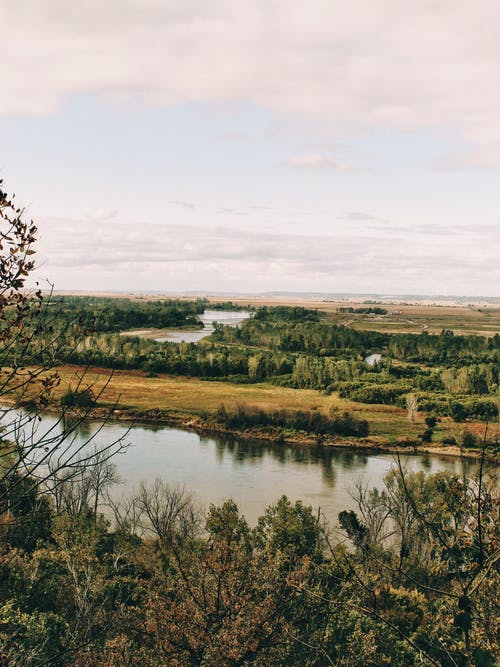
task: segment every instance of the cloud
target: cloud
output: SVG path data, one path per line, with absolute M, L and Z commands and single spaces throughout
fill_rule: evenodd
M 443 169 L 459 164 L 499 166 L 500 162 L 500 86 L 500 45 L 496 20 L 498 8 L 497 0 L 445 0 L 418 2 L 395 0 L 310 0 L 248 0 L 242 4 L 223 0 L 147 0 L 94 0 L 69 4 L 59 0 L 20 0 L 0 4 L 0 24 L 5 26 L 0 47 L 2 70 L 0 112 L 8 114 L 42 114 L 56 112 L 71 94 L 96 94 L 116 100 L 139 100 L 152 107 L 211 100 L 218 104 L 247 102 L 284 114 L 294 114 L 331 123 L 396 128 L 443 128 L 457 132 L 471 145 L 471 154 L 445 161 Z
M 345 211 L 340 217 L 347 220 L 355 222 L 389 222 L 386 220 L 378 216 L 368 213 L 356 211 Z
M 174 200 L 172 200 L 168 202 L 170 203 L 168 204 L 187 209 L 195 209 L 196 206 L 193 202 Z
M 233 142 L 238 142 L 247 141 L 251 139 L 251 135 L 240 131 L 227 131 L 223 132 L 217 133 L 217 138 Z
M 442 156 L 433 161 L 431 167 L 437 171 L 459 171 L 468 169 L 483 168 L 497 168 L 500 164 L 497 153 L 497 143 L 490 144 L 486 143 L 482 146 L 480 142 L 479 145 L 473 150 L 466 152 L 453 153 Z
M 322 153 L 308 153 L 289 158 L 285 164 L 296 169 L 315 170 L 331 169 L 337 171 L 351 171 L 352 169 L 346 163 L 338 163 Z
M 491 225 L 488 236 L 463 233 L 452 236 L 448 234 L 433 236 L 430 243 L 428 233 L 417 231 L 368 231 L 331 230 L 330 234 L 281 233 L 265 230 L 245 229 L 230 225 L 211 227 L 143 223 L 134 225 L 118 221 L 111 226 L 93 222 L 82 225 L 79 220 L 44 220 L 39 224 L 41 239 L 38 245 L 39 279 L 46 277 L 54 281 L 57 289 L 182 289 L 227 290 L 228 285 L 236 291 L 278 289 L 367 292 L 492 294 L 500 282 L 500 231 Z
M 118 214 L 118 211 L 115 209 L 97 209 L 86 214 L 86 218 L 92 221 L 101 222 L 115 218 Z
M 248 214 L 247 212 L 236 210 L 238 209 L 230 208 L 223 207 L 219 209 L 218 209 L 217 213 L 220 214 L 224 215 L 243 216 L 247 216 Z

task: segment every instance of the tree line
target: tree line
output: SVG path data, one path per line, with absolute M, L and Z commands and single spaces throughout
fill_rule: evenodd
M 286 387 L 315 389 L 367 404 L 387 404 L 405 407 L 407 394 L 416 395 L 420 410 L 442 416 L 449 415 L 458 421 L 470 418 L 491 420 L 497 418 L 500 362 L 500 337 L 456 336 L 445 330 L 440 334 L 390 334 L 339 327 L 317 320 L 319 312 L 302 308 L 280 307 L 264 307 L 256 310 L 255 316 L 236 328 L 218 325 L 212 336 L 196 344 L 159 342 L 141 337 L 98 332 L 71 325 L 70 313 L 78 310 L 79 299 L 70 300 L 71 308 L 60 311 L 51 327 L 43 327 L 28 351 L 15 345 L 8 348 L 3 363 L 8 363 L 19 354 L 25 362 L 39 363 L 50 355 L 53 363 L 68 363 L 122 369 L 140 369 L 150 374 L 164 373 L 239 383 L 271 382 Z M 101 326 L 113 328 L 127 319 L 123 314 L 130 308 L 132 321 L 144 324 L 141 313 L 147 313 L 148 322 L 159 323 L 161 317 L 181 312 L 183 317 L 197 317 L 192 311 L 203 307 L 203 302 L 176 302 L 168 309 L 163 302 L 138 305 L 125 301 L 115 310 L 110 310 L 110 323 Z M 383 359 L 370 368 L 363 360 L 372 351 L 382 351 Z
M 192 301 L 174 299 L 162 300 L 144 300 L 109 297 L 81 296 L 66 296 L 62 297 L 50 297 L 50 320 L 51 326 L 57 329 L 65 328 L 73 324 L 100 333 L 121 331 L 134 328 L 160 328 L 189 326 L 194 327 L 202 327 L 201 322 L 197 316 L 202 314 L 208 305 L 208 299 L 199 299 Z
M 270 411 L 242 405 L 238 405 L 232 409 L 228 409 L 222 404 L 211 418 L 218 423 L 233 429 L 243 429 L 259 427 L 273 427 L 283 429 L 299 430 L 320 435 L 332 435 L 366 437 L 369 433 L 369 425 L 366 420 L 357 418 L 347 411 L 339 414 L 335 411 L 328 415 L 315 411 L 300 411 L 280 410 Z

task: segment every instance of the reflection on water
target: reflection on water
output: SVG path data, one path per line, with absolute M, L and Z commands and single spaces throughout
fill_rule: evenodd
M 189 330 L 186 329 L 170 330 L 166 336 L 162 336 L 155 339 L 160 342 L 196 342 L 209 335 L 214 332 L 213 323 L 215 321 L 223 325 L 236 327 L 250 317 L 251 313 L 247 311 L 228 311 L 206 310 L 199 317 L 204 326 L 203 329 Z
M 209 437 L 162 426 L 133 426 L 128 433 L 124 424 L 91 422 L 78 425 L 75 431 L 75 446 L 88 440 L 89 436 L 96 434 L 91 447 L 104 445 L 124 435 L 130 444 L 126 452 L 117 454 L 114 459 L 123 482 L 114 492 L 118 496 L 137 486 L 140 481 L 161 477 L 171 484 L 180 484 L 193 491 L 204 504 L 221 502 L 228 498 L 234 498 L 250 521 L 254 522 L 267 506 L 284 494 L 293 500 L 300 499 L 316 508 L 320 507 L 330 520 L 334 521 L 339 511 L 353 506 L 348 490 L 358 479 L 371 486 L 381 486 L 383 478 L 395 461 L 391 454 L 373 454 L 362 451 L 318 447 L 248 442 L 229 437 Z M 462 463 L 458 460 L 426 455 L 401 457 L 408 469 L 432 472 L 442 469 L 460 472 Z M 43 418 L 40 428 L 50 429 L 57 421 L 54 417 L 48 416 Z
M 64 431 L 70 432 L 76 436 L 80 442 L 87 441 L 92 435 L 93 431 L 91 423 L 78 417 L 65 414 L 61 418 L 61 424 Z
M 230 457 L 234 466 L 242 466 L 255 465 L 270 458 L 283 466 L 315 466 L 321 469 L 322 477 L 327 486 L 333 487 L 336 479 L 336 467 L 340 467 L 344 470 L 360 469 L 368 463 L 368 457 L 364 454 L 359 454 L 331 448 L 291 445 L 261 442 L 242 441 L 232 438 L 223 438 L 219 437 L 214 439 L 200 438 L 200 443 L 210 443 L 211 439 L 215 444 L 215 453 L 218 464 L 223 464 L 226 458 Z

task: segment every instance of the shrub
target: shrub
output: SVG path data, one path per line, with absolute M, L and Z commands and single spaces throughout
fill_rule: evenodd
M 472 399 L 466 402 L 467 417 L 468 416 L 475 419 L 484 420 L 495 420 L 498 416 L 498 406 L 494 400 L 488 399 Z
M 495 401 L 490 399 L 470 399 L 468 400 L 458 401 L 454 400 L 449 402 L 449 414 L 457 423 L 468 418 L 490 421 L 498 418 L 498 407 Z
M 95 397 L 90 387 L 80 390 L 74 390 L 70 387 L 62 397 L 61 402 L 61 407 L 76 407 L 87 408 L 95 406 L 96 402 Z
M 449 413 L 453 420 L 457 422 L 461 422 L 466 418 L 467 414 L 465 407 L 463 404 L 457 401 L 450 401 L 449 406 Z
M 359 383 L 351 383 L 345 382 L 343 387 L 339 391 L 339 396 L 349 398 L 354 401 L 371 404 L 395 404 L 399 396 L 409 391 L 409 385 L 403 384 L 388 383 L 382 384 L 369 383 L 359 386 Z
M 427 426 L 429 429 L 433 429 L 436 427 L 437 423 L 437 417 L 433 415 L 430 415 L 425 417 L 425 422 Z
M 433 433 L 433 429 L 432 428 L 428 428 L 421 434 L 420 438 L 423 443 L 428 443 L 432 442 Z
M 460 443 L 463 448 L 477 448 L 478 444 L 476 436 L 468 430 L 464 430 L 461 435 Z
M 318 411 L 309 412 L 284 410 L 270 411 L 239 405 L 229 411 L 225 406 L 221 404 L 215 415 L 216 421 L 232 428 L 247 428 L 267 426 L 297 430 L 323 435 L 327 434 L 334 435 L 366 437 L 369 433 L 369 425 L 366 420 L 358 419 L 347 411 L 340 414 L 325 415 Z

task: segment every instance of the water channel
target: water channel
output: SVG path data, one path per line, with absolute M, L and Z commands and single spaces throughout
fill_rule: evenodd
M 334 522 L 340 510 L 354 507 L 348 491 L 359 479 L 370 486 L 381 486 L 384 475 L 395 463 L 394 455 L 370 453 L 359 450 L 249 442 L 227 437 L 202 437 L 197 434 L 173 428 L 137 425 L 128 430 L 124 424 L 91 422 L 79 425 L 73 446 L 83 443 L 91 436 L 96 435 L 90 446 L 103 446 L 122 436 L 129 445 L 126 451 L 115 456 L 114 461 L 123 481 L 113 492 L 118 497 L 129 492 L 141 482 L 160 477 L 172 484 L 178 484 L 193 492 L 204 505 L 221 502 L 228 498 L 234 499 L 250 522 L 254 522 L 267 506 L 284 494 L 293 500 L 300 499 L 316 508 L 320 507 L 328 519 Z M 429 473 L 444 469 L 460 473 L 463 463 L 457 459 L 425 455 L 409 455 L 401 458 L 408 470 L 423 470 Z M 39 426 L 39 435 L 56 424 L 56 417 L 45 416 Z M 476 464 L 468 462 L 469 469 Z
M 204 325 L 202 329 L 173 329 L 169 330 L 164 334 L 154 339 L 160 342 L 196 342 L 209 335 L 214 332 L 213 323 L 215 322 L 227 326 L 237 326 L 247 319 L 251 317 L 252 313 L 245 311 L 228 311 L 206 310 L 198 317 Z

